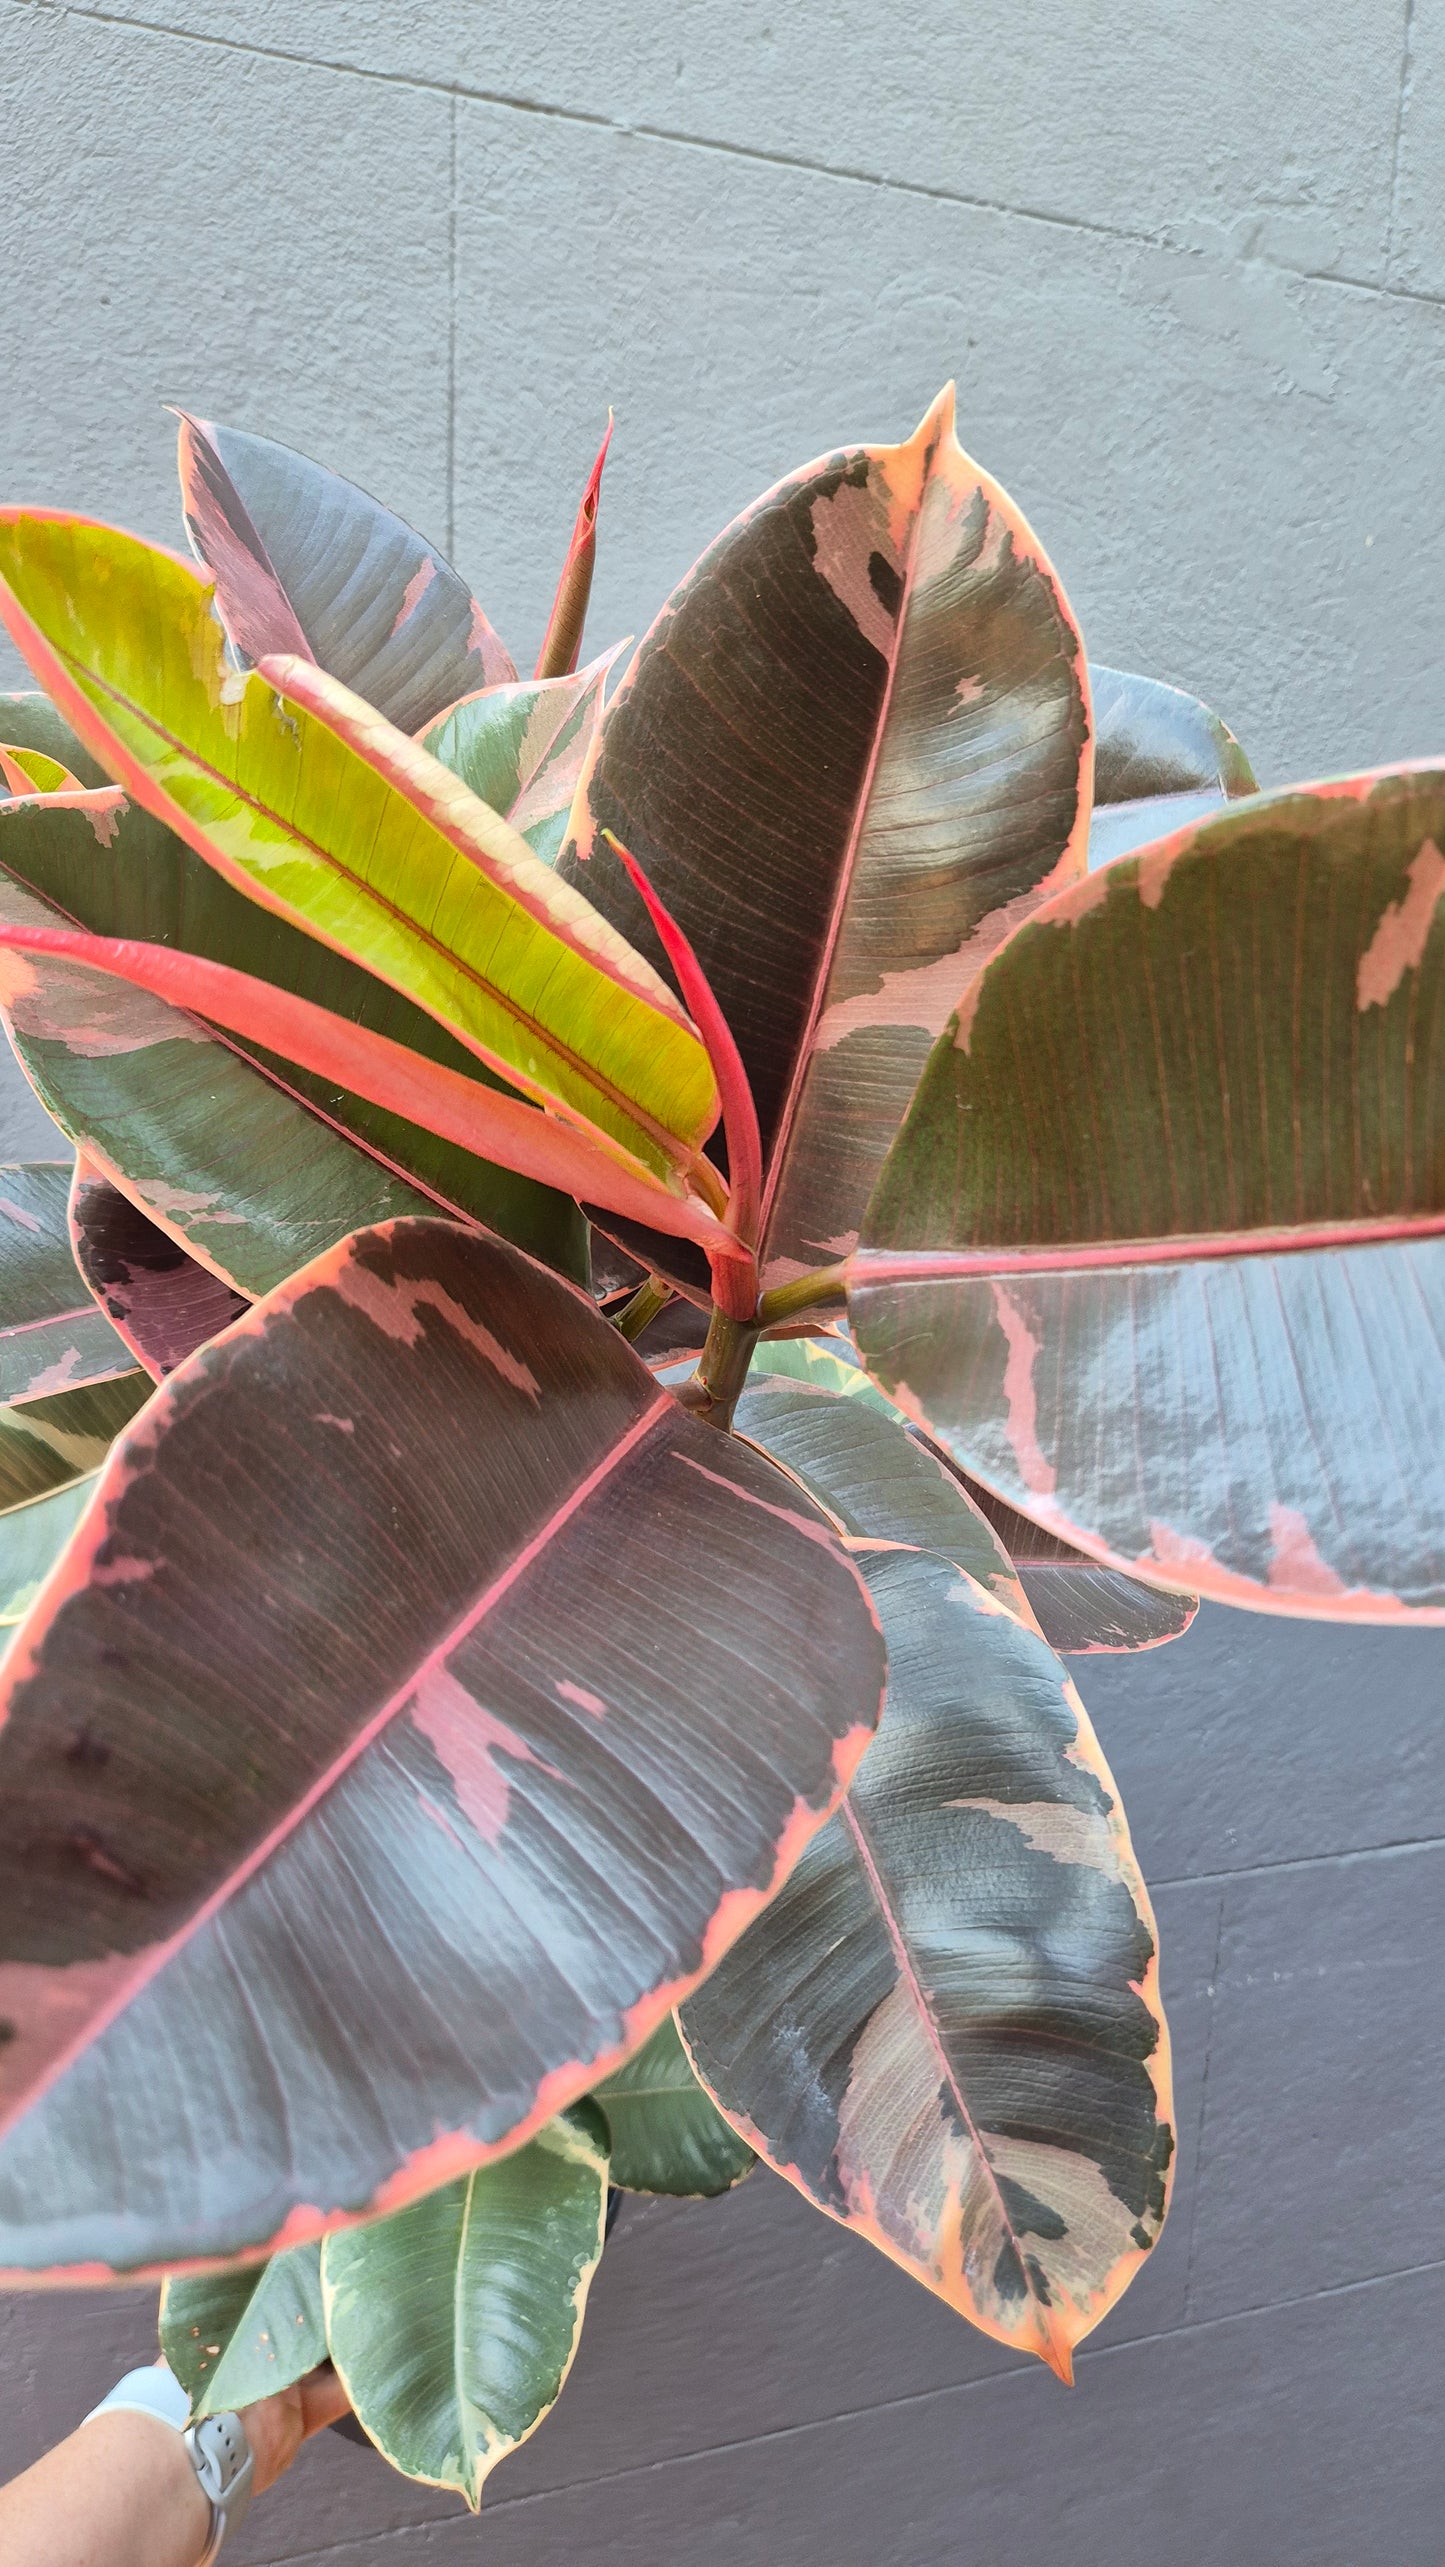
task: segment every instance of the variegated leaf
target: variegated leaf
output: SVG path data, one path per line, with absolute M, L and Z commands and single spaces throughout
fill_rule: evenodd
M 1091 869 L 1173 832 L 1258 789 L 1253 770 L 1238 740 L 1218 716 L 1193 696 L 1160 682 L 1092 663 L 1090 673 L 1095 725 L 1095 785 L 1089 844 Z
M 845 1254 L 936 1032 L 1008 925 L 1084 867 L 1093 751 L 1082 647 L 1057 579 L 1016 507 L 958 446 L 949 391 L 903 445 L 846 447 L 777 485 L 722 535 L 668 600 L 611 703 L 559 868 L 648 952 L 657 952 L 640 901 L 601 838 L 610 829 L 633 852 L 700 958 L 738 1043 L 758 1106 L 765 1160 L 763 1239 L 770 1282 Z M 686 1285 L 697 1278 L 662 1248 L 649 1260 Z
M 754 2154 L 721 2116 L 693 2073 L 673 2018 L 667 2018 L 637 2052 L 593 2092 L 605 2116 L 611 2140 L 609 2182 L 620 2190 L 682 2198 L 711 2198 L 735 2188 L 754 2167 Z
M 1155 1926 L 1110 1775 L 1074 1689 L 1042 1639 L 978 1584 L 939 1556 L 893 1548 L 860 1553 L 888 1639 L 889 1687 L 883 1722 L 842 1811 L 809 1848 L 782 1894 L 681 2011 L 693 2064 L 739 2133 L 816 2205 L 865 2237 L 986 2332 L 1071 2376 L 1072 2349 L 1117 2299 L 1156 2240 L 1165 2216 L 1173 2148 L 1168 2037 L 1159 2002 Z
M 1056 1651 L 1075 1654 L 1123 1653 L 1158 1647 L 1182 1636 L 1192 1625 L 1200 1604 L 1197 1596 L 1150 1586 L 1104 1566 L 1031 1521 L 966 1474 L 959 1474 L 967 1494 L 984 1514 L 1009 1555 L 1042 1633 Z
M 138 1368 L 109 1381 L 32 1400 L 22 1407 L 0 1406 L 0 1513 L 25 1506 L 100 1469 L 115 1441 L 152 1395 L 154 1383 Z
M 8 742 L 0 742 L 0 784 L 4 789 L 3 798 L 79 790 L 79 779 L 52 757 L 42 751 Z
M 229 1283 L 200 1264 L 82 1155 L 75 1162 L 70 1193 L 69 1218 L 75 1265 L 126 1348 L 156 1380 L 162 1379 L 190 1354 L 242 1315 L 251 1303 Z
M 955 1472 L 916 1441 L 897 1411 L 837 1386 L 837 1374 L 847 1379 L 848 1368 L 833 1358 L 836 1371 L 832 1385 L 820 1380 L 821 1365 L 806 1384 L 768 1373 L 752 1373 L 735 1413 L 736 1432 L 758 1444 L 829 1509 L 849 1547 L 896 1543 L 934 1551 L 969 1574 L 1026 1623 L 1033 1619 L 1016 1571 L 1000 1539 Z
M 1049 1531 L 1129 1575 L 1265 1610 L 1368 1621 L 1445 1620 L 1445 768 L 1420 766 L 1262 797 L 1102 870 L 1047 905 L 986 969 L 936 1050 L 873 1200 L 849 1287 L 855 1334 L 870 1371 L 972 1474 Z
M 345 955 L 435 1018 L 496 1075 L 537 1102 L 598 1126 L 664 1172 L 690 1163 L 717 1114 L 716 1090 L 704 1049 L 663 981 L 513 830 L 413 740 L 308 659 L 279 656 L 245 677 L 228 666 L 210 590 L 187 564 L 112 527 L 53 513 L 0 509 L 0 615 L 58 705 L 126 789 L 247 897 Z
M 42 1102 L 69 1138 L 109 1171 L 179 1245 L 245 1293 L 263 1293 L 336 1239 L 375 1220 L 445 1207 L 494 1229 L 579 1280 L 586 1274 L 586 1230 L 572 1202 L 272 1054 L 217 1040 L 194 1018 L 67 962 L 34 965 L 35 984 L 10 1012 L 11 1039 Z M 113 789 L 76 803 L 0 805 L 0 924 L 75 922 L 94 933 L 175 946 L 259 975 L 491 1087 L 482 1065 L 426 1014 L 352 964 L 239 894 L 168 830 Z M 69 736 L 43 696 L 4 698 L 0 716 L 43 739 Z
M 310 1267 L 170 1377 L 115 1455 L 65 1563 L 20 1631 L 0 1688 L 0 2008 L 15 2031 L 0 2053 L 0 2267 L 21 2272 L 225 2260 L 393 2207 L 512 2149 L 631 2054 L 761 1908 L 842 1796 L 880 1709 L 883 1648 L 865 1587 L 816 1505 L 761 1455 L 686 1415 L 584 1296 L 499 1242 L 424 1221 L 361 1234 Z M 98 1752 L 75 1766 L 58 1751 L 81 1730 Z
M 90 1383 L 112 1380 L 135 1369 L 136 1355 L 92 1299 L 72 1253 L 66 1208 L 72 1170 L 66 1162 L 0 1165 L 0 1400 L 15 1405 Z
M 160 2350 L 191 2400 L 193 2417 L 240 2408 L 289 2386 L 329 2359 L 322 2303 L 319 2241 L 279 2252 L 263 2264 L 167 2277 L 161 2296 L 159 2318 Z
M 617 655 L 614 650 L 577 675 L 490 688 L 451 707 L 423 734 L 423 745 L 482 800 L 504 816 L 545 863 L 554 863 L 565 837 L 568 816 L 582 769 L 598 730 L 606 677 Z
M 603 2250 L 608 2178 L 607 2123 L 595 2106 L 585 2102 L 545 2125 L 527 2146 L 384 2219 L 325 2240 L 322 2273 L 328 2341 L 358 2421 L 392 2465 L 414 2479 L 455 2490 L 475 2512 L 488 2474 L 536 2430 L 558 2398 L 577 2349 L 589 2285 Z
M 276 652 L 300 651 L 367 700 L 404 731 L 416 732 L 462 694 L 515 679 L 516 667 L 466 586 L 436 548 L 358 487 L 275 440 L 181 415 L 178 460 L 187 531 L 197 557 L 215 580 L 218 605 L 233 646 L 244 664 Z

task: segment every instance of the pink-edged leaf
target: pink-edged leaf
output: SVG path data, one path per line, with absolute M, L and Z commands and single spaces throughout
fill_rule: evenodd
M 903 444 L 845 447 L 776 485 L 725 531 L 673 592 L 616 690 L 559 865 L 645 952 L 658 952 L 641 899 L 603 839 L 609 829 L 628 846 L 694 950 L 738 1043 L 758 1113 L 764 1154 L 763 1277 L 769 1286 L 845 1255 L 934 1039 L 974 973 L 1021 914 L 1085 869 L 1092 749 L 1085 655 L 1060 582 L 1019 509 L 958 444 L 950 390 Z
M 463 582 L 434 546 L 356 486 L 282 444 L 181 414 L 178 460 L 188 535 L 198 558 L 215 580 L 218 606 L 235 649 L 246 663 L 278 651 L 315 660 L 407 731 L 415 731 L 470 690 L 515 679 L 516 667 Z
M 872 1201 L 848 1287 L 854 1329 L 869 1371 L 972 1474 L 1018 1510 L 1104 1565 L 1186 1592 L 1271 1611 L 1338 1619 L 1445 1621 L 1445 766 L 1420 765 L 1235 801 L 1227 812 L 1103 868 L 1049 902 L 995 957 L 940 1040 Z
M 110 1181 L 109 1177 L 82 1155 L 76 1158 L 69 1194 L 69 1232 L 76 1267 L 117 1334 L 156 1381 L 164 1378 L 192 1353 L 245 1313 L 251 1302 L 190 1255 Z
M 535 672 L 538 680 L 570 675 L 577 668 L 595 564 L 597 515 L 603 471 L 614 428 L 610 411 L 608 424 L 581 500 Z
M 48 955 L 102 971 L 235 1032 L 325 1078 L 526 1176 L 680 1232 L 730 1264 L 745 1262 L 745 1252 L 702 1203 L 668 1188 L 603 1135 L 564 1123 L 275 987 L 200 957 L 165 948 L 36 926 L 0 925 L 0 952 L 15 958 L 0 968 L 0 1004 L 8 1013 L 22 1007 L 30 986 L 25 955 Z
M 0 743 L 0 780 L 9 796 L 26 797 L 59 793 L 74 793 L 83 790 L 78 778 L 57 760 L 36 749 L 16 744 Z
M 439 1207 L 491 1229 L 579 1280 L 586 1274 L 584 1224 L 573 1203 L 266 1053 L 243 1057 L 236 1036 L 207 1042 L 191 1020 L 74 966 L 50 964 L 12 1036 L 27 1074 L 66 1135 L 98 1161 L 169 1232 L 253 1299 L 354 1228 Z M 36 796 L 0 805 L 0 917 L 179 947 L 253 974 L 488 1084 L 482 1065 L 429 1015 L 349 960 L 242 894 L 150 813 L 109 787 L 110 800 Z M 66 728 L 42 695 L 0 700 L 0 727 L 30 746 L 67 751 Z M 127 1042 L 107 1041 L 100 1068 L 95 1034 L 120 1008 L 131 1025 Z M 84 751 L 71 743 L 70 762 L 91 773 Z
M 1052 1648 L 1064 1654 L 1090 1655 L 1132 1653 L 1167 1645 L 1191 1628 L 1199 1608 L 1199 1596 L 1148 1584 L 1099 1563 L 1018 1512 L 944 1458 L 996 1534 L 1010 1560 L 1039 1627 Z
M 87 2277 L 276 2248 L 407 2201 L 513 2148 L 630 2054 L 759 1913 L 844 1792 L 879 1716 L 883 1644 L 863 1582 L 818 1508 L 763 1457 L 685 1414 L 581 1293 L 500 1243 L 441 1221 L 365 1231 L 318 1261 L 168 1378 L 110 1460 L 78 1536 L 17 1635 L 0 1689 L 0 2008 L 13 2030 L 0 2052 L 0 2269 Z
M 600 656 L 584 672 L 556 679 L 523 681 L 481 691 L 451 708 L 422 734 L 422 745 L 513 827 L 542 861 L 553 865 L 561 847 L 576 786 L 598 731 L 607 677 L 625 643 Z
M 856 1551 L 884 1625 L 890 1678 L 880 1731 L 838 1815 L 809 1846 L 786 1888 L 680 2013 L 692 2064 L 734 2128 L 814 2205 L 870 2242 L 983 2332 L 1071 2377 L 1072 2351 L 1123 2293 L 1161 2234 L 1174 2155 L 1169 2038 L 1160 1998 L 1156 1928 L 1115 1785 L 1076 1691 L 1041 1637 L 949 1560 L 892 1544 Z
M 667 986 L 516 834 L 410 738 L 324 671 L 298 659 L 266 664 L 295 673 L 291 698 L 281 702 L 269 681 L 228 668 L 209 590 L 190 566 L 117 530 L 55 512 L 0 509 L 0 614 L 69 719 L 107 760 L 119 782 L 240 891 L 360 966 L 429 1014 L 491 1070 L 531 1096 L 587 1118 L 657 1167 L 691 1164 L 718 1111 L 714 1081 L 700 1042 Z
M 678 981 L 679 990 L 708 1050 L 718 1088 L 728 1154 L 729 1195 L 728 1224 L 745 1243 L 756 1246 L 762 1199 L 762 1156 L 757 1114 L 738 1046 L 691 944 L 664 905 L 630 851 L 608 832 L 607 840 L 639 894 Z
M 817 1344 L 797 1356 L 804 1379 L 754 1376 L 738 1405 L 737 1424 L 830 1511 L 871 1586 L 889 1647 L 889 1687 L 880 1731 L 840 1813 L 810 1846 L 786 1890 L 683 2010 L 683 2029 L 705 2080 L 736 2128 L 810 2199 L 868 2239 L 975 2324 L 1069 2375 L 1072 2348 L 1121 2293 L 1160 2232 L 1173 2153 L 1168 2038 L 1160 2009 L 1153 1920 L 1112 1780 L 1076 1692 L 1046 1646 L 998 1536 L 945 1462 L 924 1448 L 865 1378 Z

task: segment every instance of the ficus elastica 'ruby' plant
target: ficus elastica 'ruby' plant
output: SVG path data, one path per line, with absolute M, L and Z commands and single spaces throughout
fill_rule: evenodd
M 0 1177 L 0 2263 L 6 2282 L 165 2275 L 161 2341 L 199 2407 L 238 2405 L 331 2356 L 380 2450 L 470 2501 L 560 2392 L 615 2191 L 722 2193 L 761 2159 L 980 2328 L 1062 2374 L 1160 2235 L 1175 2148 L 1154 1924 L 1111 1776 L 1061 1657 L 1168 1643 L 1198 1602 L 1383 1624 L 1445 1621 L 1445 771 L 1425 763 L 1265 793 L 1223 722 L 1174 688 L 1090 665 L 1059 580 L 1018 509 L 959 446 L 947 393 L 903 444 L 845 446 L 777 483 L 701 556 L 625 667 L 581 656 L 602 458 L 588 486 L 530 678 L 436 548 L 352 485 L 264 437 L 181 419 L 186 557 L 63 512 L 0 511 L 0 612 L 43 690 L 0 703 L 0 1002 L 20 1064 L 74 1154 Z

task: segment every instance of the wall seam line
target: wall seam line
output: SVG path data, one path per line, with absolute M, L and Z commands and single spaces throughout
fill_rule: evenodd
M 511 2497 L 495 2497 L 488 2505 L 488 2515 L 540 2505 L 568 2495 L 591 2493 L 595 2488 L 652 2476 L 719 2458 L 943 2400 L 973 2394 L 1034 2375 L 1038 2365 L 1023 2359 L 975 2380 L 943 2383 L 864 2406 L 769 2429 L 709 2446 Z M 1445 2258 L 1351 2281 L 1327 2285 L 1311 2292 L 1126 2339 L 1113 2345 L 1080 2348 L 1080 2361 L 1102 2361 L 1164 2343 L 1305 2308 L 1324 2300 L 1348 2297 L 1445 2271 Z M 315 2567 L 338 2553 L 333 2547 L 276 2555 L 270 2567 Z M 414 2536 L 430 2527 L 437 2517 L 422 2517 L 392 2526 L 382 2538 Z
M 8 0 L 8 5 L 261 60 L 272 61 L 471 104 L 698 153 L 947 206 L 963 211 L 1113 242 L 1121 246 L 1187 260 L 1196 254 L 1168 237 L 1168 229 L 1150 232 L 964 193 L 849 166 L 817 162 L 804 157 L 508 93 L 253 43 L 60 0 Z M 1265 261 L 1276 273 L 1294 281 L 1427 308 L 1445 309 L 1445 294 Z
M 1148 1878 L 1151 1894 L 1168 1890 L 1198 1888 L 1329 1867 L 1346 1867 L 1445 1851 L 1445 1835 L 1418 1839 L 1395 1840 L 1376 1846 L 1350 1848 L 1177 1876 Z
M 1394 272 L 1403 159 L 1404 130 L 1412 89 L 1416 0 L 1405 0 L 1400 70 L 1393 140 L 1390 190 L 1387 214 L 1384 267 L 1384 279 L 1388 288 Z

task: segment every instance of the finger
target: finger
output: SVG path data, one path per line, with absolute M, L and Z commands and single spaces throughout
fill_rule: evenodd
M 350 2403 L 345 2387 L 332 2365 L 327 2363 L 306 2377 L 300 2384 L 303 2439 L 308 2438 L 349 2411 Z

